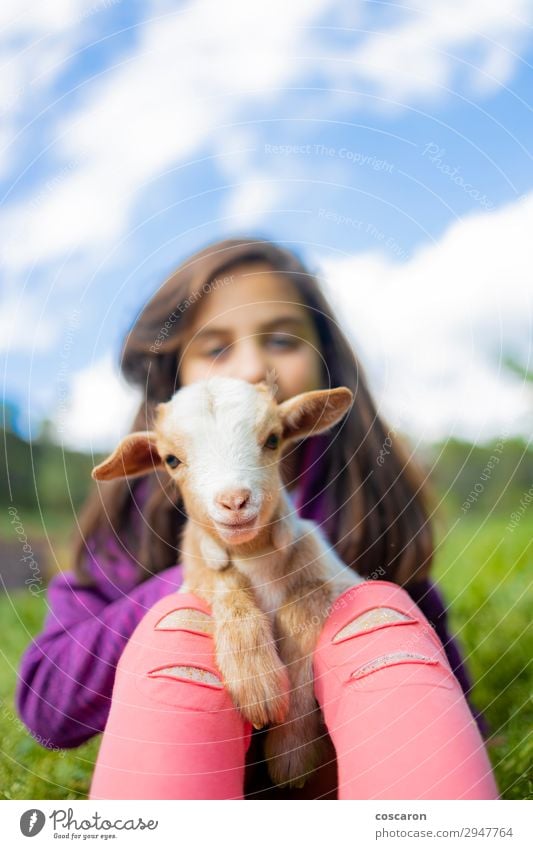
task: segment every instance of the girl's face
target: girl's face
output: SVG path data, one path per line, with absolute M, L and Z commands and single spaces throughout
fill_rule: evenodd
M 193 321 L 185 334 L 179 368 L 179 383 L 185 385 L 214 376 L 239 378 L 254 383 L 266 378 L 268 372 L 273 370 L 277 387 L 276 400 L 280 402 L 304 391 L 322 388 L 322 362 L 319 350 L 319 339 L 309 310 L 299 302 L 301 296 L 291 281 L 272 270 L 267 263 L 241 263 L 225 275 L 220 275 L 212 289 L 202 297 Z

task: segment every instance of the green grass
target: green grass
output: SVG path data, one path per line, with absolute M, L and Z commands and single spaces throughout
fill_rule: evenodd
M 439 545 L 434 573 L 450 606 L 450 627 L 459 638 L 475 683 L 473 698 L 478 707 L 484 710 L 495 737 L 489 751 L 503 798 L 533 799 L 533 740 L 530 730 L 533 726 L 532 684 L 533 632 L 531 624 L 531 596 L 527 597 L 533 554 L 526 515 L 513 533 L 506 530 L 506 520 L 493 518 L 486 522 L 466 515 Z M 99 741 L 98 737 L 76 750 L 54 752 L 43 748 L 30 736 L 16 717 L 13 700 L 17 666 L 22 652 L 33 634 L 39 633 L 45 613 L 43 598 L 34 598 L 24 590 L 0 598 L 0 612 L 4 635 L 0 681 L 0 738 L 2 742 L 2 757 L 0 761 L 0 799 L 74 799 L 86 797 Z
M 0 670 L 0 738 L 2 742 L 2 755 L 0 759 L 0 799 L 77 799 L 86 798 L 99 741 L 95 738 L 85 745 L 73 750 L 52 751 L 41 746 L 28 732 L 17 717 L 13 701 L 17 667 L 22 652 L 33 634 L 39 633 L 45 614 L 45 600 L 41 597 L 34 597 L 24 589 L 0 598 L 0 613 L 4 633 L 2 659 Z
M 525 515 L 515 531 L 507 531 L 508 518 L 492 518 L 484 521 L 466 516 L 451 530 L 438 548 L 434 574 L 449 604 L 449 627 L 458 637 L 474 682 L 473 702 L 482 709 L 490 724 L 493 738 L 488 748 L 502 796 L 511 799 L 533 799 L 533 675 L 532 574 L 533 552 L 531 526 Z

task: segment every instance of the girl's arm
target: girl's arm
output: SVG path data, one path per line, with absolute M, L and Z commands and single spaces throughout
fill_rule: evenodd
M 429 579 L 425 579 L 405 587 L 412 599 L 420 608 L 426 617 L 433 626 L 445 649 L 448 660 L 453 671 L 462 688 L 481 733 L 485 737 L 489 737 L 490 729 L 486 719 L 480 711 L 476 709 L 471 700 L 470 692 L 472 688 L 472 682 L 457 641 L 449 634 L 447 612 L 442 595 L 437 585 Z
M 95 579 L 95 585 L 85 586 L 73 573 L 60 573 L 52 579 L 48 588 L 48 613 L 43 630 L 32 642 L 21 659 L 16 695 L 16 703 L 19 714 L 26 727 L 49 747 L 71 748 L 81 744 L 104 728 L 109 711 L 116 666 L 125 645 L 136 626 L 147 611 L 162 597 L 177 590 L 182 582 L 181 564 L 171 567 L 139 584 L 137 566 L 111 539 L 95 557 L 87 558 L 87 564 Z M 110 568 L 105 569 L 109 553 L 114 547 L 116 554 Z

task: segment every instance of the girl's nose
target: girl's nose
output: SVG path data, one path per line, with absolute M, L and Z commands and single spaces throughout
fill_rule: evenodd
M 268 359 L 266 355 L 259 349 L 258 342 L 253 340 L 247 340 L 247 344 L 243 344 L 235 361 L 235 373 L 233 376 L 249 382 L 253 384 L 266 379 L 269 367 Z

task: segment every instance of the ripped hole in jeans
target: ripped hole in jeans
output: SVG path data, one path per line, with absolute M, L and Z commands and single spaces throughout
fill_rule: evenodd
M 426 655 L 414 652 L 402 651 L 398 651 L 382 655 L 360 667 L 351 674 L 351 679 L 356 679 L 382 668 L 400 663 L 416 662 L 431 665 L 436 665 L 438 661 Z
M 192 681 L 213 686 L 218 688 L 222 688 L 223 684 L 220 678 L 216 675 L 208 670 L 199 667 L 180 665 L 158 668 L 147 673 L 152 678 L 158 677 L 173 678 L 183 680 Z
M 411 617 L 401 612 L 391 608 L 385 607 L 377 607 L 363 613 L 350 622 L 334 635 L 332 642 L 337 643 L 351 636 L 365 632 L 387 624 L 402 622 L 416 622 Z
M 214 630 L 214 623 L 212 617 L 206 613 L 197 609 L 191 608 L 180 608 L 172 611 L 161 618 L 155 625 L 155 630 L 186 630 L 198 633 L 213 634 Z

